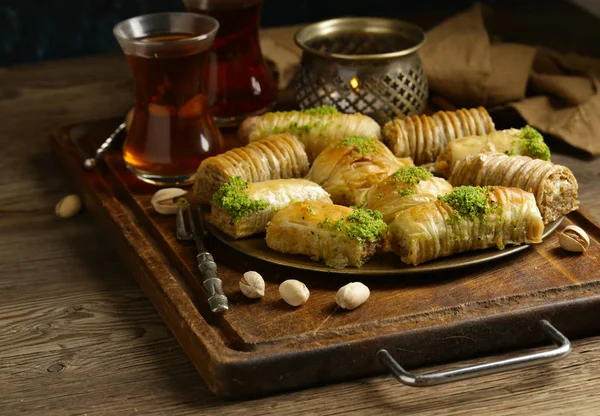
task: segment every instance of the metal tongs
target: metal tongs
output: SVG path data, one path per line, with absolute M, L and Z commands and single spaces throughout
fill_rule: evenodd
M 197 257 L 198 267 L 203 277 L 203 285 L 207 293 L 209 306 L 212 312 L 219 313 L 229 310 L 227 297 L 223 294 L 222 281 L 217 271 L 217 266 L 212 255 L 206 250 L 205 239 L 208 234 L 205 227 L 202 211 L 198 205 L 187 204 L 178 207 L 176 219 L 176 238 L 181 241 L 186 241 L 193 240 L 196 245 L 198 253 Z M 197 215 L 199 227 L 197 229 L 195 217 Z M 188 212 L 184 217 L 184 210 Z M 187 217 L 187 226 L 185 217 Z

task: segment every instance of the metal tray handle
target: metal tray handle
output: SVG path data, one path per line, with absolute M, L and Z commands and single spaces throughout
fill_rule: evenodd
M 448 383 L 450 382 L 473 378 L 485 375 L 498 373 L 534 365 L 554 361 L 567 356 L 571 350 L 571 344 L 568 339 L 546 320 L 542 320 L 540 323 L 541 328 L 545 335 L 557 345 L 557 348 L 547 351 L 538 352 L 526 355 L 503 360 L 486 363 L 458 369 L 420 375 L 411 373 L 407 371 L 391 356 L 387 350 L 383 349 L 377 352 L 377 356 L 390 371 L 401 383 L 414 387 L 424 387 Z

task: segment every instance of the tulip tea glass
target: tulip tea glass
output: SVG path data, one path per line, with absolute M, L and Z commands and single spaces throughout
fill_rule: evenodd
M 134 114 L 132 124 L 123 146 L 123 155 L 126 166 L 141 180 L 158 185 L 185 184 L 190 182 L 201 161 L 222 151 L 223 143 L 222 137 L 209 112 L 202 74 L 207 63 L 207 53 L 218 29 L 218 22 L 211 17 L 188 13 L 159 13 L 139 16 L 123 21 L 115 26 L 114 34 L 127 58 L 133 76 L 135 99 Z
M 265 62 L 260 48 L 259 35 L 260 11 L 263 0 L 184 0 L 187 11 L 211 16 L 218 20 L 220 26 L 214 44 L 209 52 L 211 65 L 207 67 L 207 95 L 216 124 L 234 126 L 240 124 L 246 117 L 263 113 L 269 110 L 277 98 L 277 85 Z

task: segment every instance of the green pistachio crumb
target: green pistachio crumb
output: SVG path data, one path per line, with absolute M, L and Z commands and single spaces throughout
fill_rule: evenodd
M 286 130 L 292 133 L 297 134 L 308 134 L 313 126 L 313 125 L 310 124 L 300 125 L 296 122 L 291 122 Z
M 550 150 L 545 143 L 542 135 L 534 128 L 528 125 L 520 130 L 519 137 L 511 143 L 511 149 L 504 153 L 510 156 L 515 155 L 523 155 L 542 160 L 549 161 L 551 156 Z
M 290 133 L 299 136 L 306 135 L 310 133 L 314 128 L 322 127 L 326 127 L 328 125 L 322 123 L 318 120 L 311 123 L 305 124 L 300 124 L 294 120 L 287 125 L 281 126 L 273 129 L 271 133 L 273 134 Z M 320 134 L 322 135 L 322 131 Z
M 474 220 L 478 218 L 483 218 L 489 211 L 500 208 L 496 205 L 493 205 L 489 200 L 489 193 L 494 187 L 461 186 L 456 188 L 451 192 L 443 196 L 438 196 L 439 200 L 449 205 L 453 210 L 454 218 L 449 219 L 449 222 L 462 219 Z
M 402 182 L 408 185 L 414 185 L 418 184 L 421 180 L 425 180 L 433 177 L 433 174 L 424 168 L 419 166 L 412 166 L 410 167 L 401 168 L 397 171 L 391 176 L 389 180 L 393 183 L 397 183 Z
M 250 199 L 246 192 L 248 185 L 240 176 L 229 177 L 227 182 L 221 186 L 217 192 L 213 195 L 213 200 L 214 204 L 228 212 L 234 224 L 244 216 L 264 209 L 268 207 L 267 203 L 263 201 Z
M 385 183 L 394 184 L 398 184 L 395 187 L 396 193 L 401 197 L 409 196 L 415 193 L 414 187 L 422 180 L 425 180 L 433 177 L 433 174 L 427 170 L 418 166 L 412 166 L 400 169 L 390 176 Z
M 322 228 L 327 228 L 331 221 L 330 218 L 326 217 L 325 219 L 317 224 L 318 228 L 324 229 Z
M 346 219 L 345 231 L 350 239 L 359 241 L 362 245 L 368 242 L 378 242 L 387 227 L 382 215 L 379 211 L 360 208 L 355 210 Z
M 337 220 L 333 222 L 327 218 L 317 224 L 319 228 L 337 232 L 343 232 L 352 240 L 356 240 L 363 244 L 371 242 L 378 242 L 387 226 L 383 220 L 382 214 L 378 211 L 361 208 L 354 208 L 352 213 L 345 218 Z
M 300 136 L 309 134 L 314 128 L 320 127 L 324 127 L 328 124 L 323 124 L 321 120 L 314 118 L 312 123 L 304 124 L 300 124 L 296 121 L 290 122 L 287 126 L 283 126 L 273 129 L 272 134 L 289 133 Z M 336 108 L 330 105 L 323 106 L 307 109 L 302 111 L 276 112 L 272 114 L 303 114 L 317 117 L 337 114 L 338 112 Z M 322 130 L 319 135 L 322 135 Z
M 342 219 L 338 219 L 340 220 L 336 220 L 331 227 L 334 230 L 338 231 L 342 231 L 344 224 L 344 220 Z
M 415 193 L 414 189 L 410 188 L 406 188 L 408 189 L 399 189 L 397 190 L 397 194 L 401 197 L 403 197 L 415 194 Z
M 334 147 L 353 147 L 356 152 L 360 154 L 364 154 L 379 151 L 378 144 L 378 140 L 364 136 L 352 136 L 339 141 Z
M 384 194 L 382 193 L 378 193 L 380 194 L 376 195 L 376 199 L 378 199 L 378 200 L 383 198 L 384 196 Z

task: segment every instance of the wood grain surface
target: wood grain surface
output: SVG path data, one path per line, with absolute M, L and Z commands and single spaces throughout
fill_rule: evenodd
M 113 244 L 211 390 L 220 397 L 251 397 L 325 383 L 338 382 L 386 372 L 376 358 L 377 351 L 384 348 L 400 358 L 403 367 L 412 368 L 531 346 L 542 341 L 539 325 L 540 319 L 548 319 L 569 337 L 593 334 L 600 330 L 594 316 L 600 313 L 600 281 L 594 271 L 600 267 L 600 229 L 579 213 L 569 215 L 558 228 L 574 223 L 588 231 L 592 244 L 584 256 L 567 253 L 559 247 L 556 233 L 545 238 L 543 243 L 497 261 L 466 268 L 409 276 L 352 276 L 313 272 L 272 265 L 241 254 L 210 238 L 207 246 L 214 256 L 223 280 L 223 289 L 230 302 L 230 311 L 220 316 L 208 312 L 206 297 L 198 277 L 195 245 L 176 242 L 174 235 L 174 218 L 155 214 L 149 200 L 157 188 L 138 181 L 124 166 L 120 149 L 112 148 L 93 173 L 80 168 L 86 156 L 96 148 L 121 120 L 117 118 L 89 122 L 58 129 L 52 134 L 51 149 L 81 194 L 86 206 L 108 233 Z M 334 294 L 340 286 L 357 279 L 368 284 L 371 290 L 370 300 L 357 311 L 348 312 L 335 307 Z M 311 300 L 301 308 L 291 308 L 282 301 L 277 291 L 278 284 L 288 278 L 298 278 L 310 288 Z M 267 284 L 264 298 L 259 301 L 246 299 L 239 291 L 238 284 L 243 271 L 259 270 Z
M 120 55 L 107 55 L 34 65 L 0 69 L 0 169 L 0 295 L 0 414 L 82 414 L 95 415 L 120 414 L 226 414 L 230 415 L 271 414 L 408 414 L 597 415 L 600 404 L 600 336 L 574 341 L 574 352 L 562 362 L 428 389 L 414 389 L 401 386 L 389 375 L 243 402 L 220 401 L 214 398 L 129 272 L 88 212 L 65 222 L 54 220 L 54 204 L 70 191 L 59 167 L 54 164 L 46 144 L 50 130 L 58 125 L 121 115 L 128 107 L 131 97 L 130 80 L 126 64 Z M 554 161 L 570 166 L 579 180 L 582 204 L 600 221 L 600 159 L 590 159 L 568 149 L 568 154 L 553 154 Z M 560 40 L 568 48 L 567 40 L 575 38 L 574 32 Z

